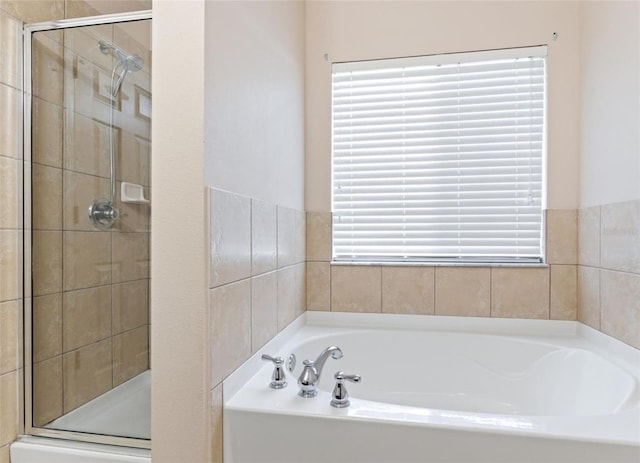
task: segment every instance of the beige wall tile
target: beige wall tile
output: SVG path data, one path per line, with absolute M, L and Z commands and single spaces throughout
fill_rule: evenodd
M 63 411 L 62 356 L 57 356 L 34 364 L 33 371 L 33 414 L 35 426 L 42 426 L 61 416 Z
M 251 339 L 252 353 L 256 351 L 277 334 L 278 330 L 277 315 L 278 302 L 277 298 L 278 292 L 278 280 L 276 272 L 271 272 L 266 274 L 251 278 Z
M 67 291 L 98 286 L 111 283 L 111 232 L 80 232 L 64 231 L 64 290 Z M 114 258 L 114 267 L 119 267 L 123 264 Z M 118 234 L 114 234 L 114 240 Z
M 21 195 L 21 191 L 20 172 L 22 168 L 22 162 L 17 160 L 0 156 L 0 229 L 13 229 L 21 227 L 21 212 L 19 206 L 22 200 Z
M 87 210 L 96 199 L 109 197 L 109 180 L 102 178 L 78 173 L 66 170 L 64 173 L 64 230 L 87 231 L 96 231 L 87 214 Z
M 381 312 L 381 268 L 373 266 L 331 266 L 331 310 L 343 312 Z
M 640 349 L 640 275 L 602 270 L 600 273 L 601 283 L 601 331 Z
M 14 371 L 0 376 L 0 410 L 2 410 L 2 420 L 0 420 L 0 445 L 5 445 L 14 441 L 17 437 L 19 427 L 18 423 L 20 406 L 18 399 L 19 395 L 19 385 L 18 372 Z
M 115 63 L 113 60 L 113 55 L 102 53 L 97 42 L 101 40 L 111 43 L 113 39 L 113 25 L 94 25 L 90 27 L 85 27 L 66 29 L 63 31 L 64 35 L 64 44 L 65 48 L 84 58 L 88 61 L 106 68 L 111 68 Z
M 0 230 L 0 301 L 12 300 L 21 297 L 22 287 L 22 262 L 21 257 L 22 235 L 22 231 L 12 230 Z
M 306 257 L 308 261 L 330 261 L 332 257 L 331 240 L 331 212 L 308 212 L 306 216 L 307 224 L 306 234 L 307 242 Z
M 108 122 L 85 116 L 67 109 L 64 114 L 64 165 L 65 169 L 87 174 L 108 178 L 110 174 L 110 160 L 109 129 Z M 122 130 L 117 127 L 114 131 L 114 146 L 117 154 L 122 152 L 121 140 Z M 103 195 L 108 194 L 108 190 Z
M 434 314 L 435 308 L 435 270 L 431 267 L 382 267 L 382 313 L 422 314 Z
M 2 135 L 0 139 L 0 155 L 3 156 L 18 159 L 22 159 L 22 115 L 21 96 L 20 91 L 0 83 L 0 128 Z
M 64 90 L 64 107 L 73 109 L 75 116 L 79 114 L 86 117 L 103 123 L 105 129 L 109 119 L 109 104 L 112 98 L 109 92 L 111 75 L 111 66 L 104 67 L 80 56 L 69 49 L 65 49 L 64 58 L 65 69 Z M 121 121 L 124 115 L 122 111 L 122 103 L 125 97 L 122 90 L 115 99 L 116 111 L 120 121 L 116 122 L 118 127 L 129 126 L 127 122 Z M 76 121 L 70 125 L 68 121 L 69 111 L 65 115 L 65 123 L 68 133 L 80 134 L 79 130 L 72 130 L 74 125 L 81 122 L 76 116 Z M 65 142 L 66 147 L 70 146 Z
M 67 352 L 111 336 L 111 287 L 106 285 L 101 287 L 85 289 L 77 291 L 65 292 L 63 296 L 63 351 Z
M 143 279 L 149 278 L 149 233 L 113 233 L 113 283 Z
M 64 0 L 2 0 L 1 7 L 10 14 L 15 17 L 20 19 L 26 23 L 49 21 L 64 18 Z
M 577 264 L 577 210 L 571 210 L 547 210 L 547 262 L 551 264 Z
M 277 323 L 278 331 L 283 329 L 305 310 L 306 300 L 305 288 L 306 284 L 304 274 L 304 264 L 298 264 L 296 265 L 287 267 L 277 271 L 277 303 L 278 307 L 277 312 Z
M 149 324 L 149 279 L 135 281 L 118 284 L 114 284 L 111 289 L 112 293 L 112 325 L 114 334 Z
M 62 293 L 33 298 L 33 312 L 32 316 L 33 334 L 33 359 L 35 363 L 62 354 L 62 335 L 63 331 L 62 322 Z
M 63 265 L 62 246 L 63 232 L 57 231 L 34 231 L 32 239 L 33 268 L 32 269 L 33 295 L 36 296 L 62 292 L 63 282 Z
M 303 262 L 294 266 L 294 279 L 296 290 L 296 317 L 303 314 L 306 310 L 306 264 Z
M 251 203 L 249 198 L 218 190 L 212 189 L 210 202 L 211 210 L 211 287 L 217 286 L 249 277 L 251 273 Z
M 640 274 L 640 200 L 636 200 L 601 206 L 601 267 L 603 268 Z
M 251 198 L 251 246 L 252 250 L 251 267 L 251 274 L 256 275 L 277 269 L 277 207 Z
M 34 97 L 32 105 L 33 110 L 32 115 L 32 159 L 34 163 L 59 168 L 63 166 L 63 111 L 61 106 L 57 104 L 53 104 L 42 99 Z
M 19 345 L 21 341 L 20 333 L 21 331 L 20 316 L 19 312 L 20 306 L 17 301 L 0 303 L 0 375 L 15 370 L 19 369 L 19 356 L 20 350 Z
M 331 268 L 329 262 L 307 262 L 306 267 L 306 289 L 307 297 L 306 306 L 307 310 L 320 311 L 329 311 L 331 308 Z
M 507 318 L 528 318 L 549 319 L 550 285 L 549 268 L 491 268 L 491 316 Z
M 211 415 L 212 431 L 213 435 L 212 440 L 212 463 L 223 463 L 223 389 L 222 384 L 218 384 L 212 391 L 212 395 L 211 402 L 212 406 Z
M 149 348 L 148 329 L 145 325 L 141 327 L 118 335 L 113 338 L 113 377 L 114 387 L 128 380 L 145 371 L 149 368 Z
M 150 232 L 150 204 L 138 203 L 123 203 L 121 200 L 121 182 L 116 182 L 116 206 L 121 214 L 113 229 L 114 231 L 131 232 Z M 144 192 L 145 198 L 150 199 L 150 190 L 145 187 Z
M 580 209 L 578 212 L 578 264 L 596 267 L 600 266 L 600 206 Z
M 0 463 L 10 463 L 10 445 L 6 445 L 1 447 L 0 448 Z
M 112 365 L 111 338 L 110 338 L 63 355 L 63 371 L 64 393 L 63 412 L 67 413 L 72 410 L 105 392 L 112 388 Z
M 251 355 L 251 285 L 249 279 L 224 286 L 210 291 L 210 302 L 212 330 L 212 345 L 211 360 L 212 384 L 218 384 Z
M 435 313 L 439 315 L 462 316 L 490 316 L 490 306 L 491 270 L 487 268 L 437 267 L 435 271 Z
M 588 325 L 596 329 L 600 329 L 600 269 L 582 266 L 578 266 L 578 321 Z
M 550 318 L 553 320 L 577 320 L 577 266 L 569 265 L 552 265 L 550 269 Z
M 294 250 L 294 262 L 297 264 L 305 262 L 306 258 L 306 214 L 304 211 L 294 210 L 294 216 L 295 230 L 294 241 L 295 245 Z
M 293 264 L 296 262 L 296 237 L 297 233 L 296 226 L 296 211 L 292 209 L 278 206 L 277 209 L 277 265 L 279 269 Z
M 58 105 L 62 105 L 63 95 L 63 75 L 64 71 L 63 48 L 61 44 L 51 39 L 50 36 L 42 34 L 35 34 L 33 39 L 32 80 L 32 91 L 34 95 L 47 101 Z M 18 2 L 25 4 L 30 2 Z
M 40 230 L 62 230 L 62 193 L 63 177 L 61 169 L 36 164 L 32 164 L 32 223 L 33 229 Z M 84 211 L 86 215 L 86 207 Z
M 2 47 L 0 47 L 0 82 L 14 87 L 15 88 L 20 88 L 22 84 L 21 80 L 22 76 L 22 25 L 19 20 L 0 10 L 0 43 L 2 43 Z M 2 131 L 3 135 L 6 132 Z
M 94 16 L 100 14 L 96 9 L 89 5 L 83 0 L 64 0 L 65 8 L 65 18 L 75 18 L 87 16 Z
M 19 294 L 19 288 L 18 271 L 19 259 L 18 246 L 19 232 L 12 230 L 0 230 L 0 301 L 4 301 L 17 299 Z
M 150 172 L 151 168 L 151 142 L 146 138 L 126 132 L 120 132 L 121 140 L 120 148 L 116 153 L 117 164 L 116 167 L 116 177 L 119 181 L 123 181 L 150 186 L 151 184 Z

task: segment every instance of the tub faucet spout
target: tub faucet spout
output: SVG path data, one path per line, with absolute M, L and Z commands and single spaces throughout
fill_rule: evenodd
M 319 355 L 315 361 L 309 360 L 305 360 L 303 363 L 303 370 L 298 379 L 298 384 L 300 388 L 299 396 L 307 398 L 313 397 L 317 395 L 317 387 L 319 383 L 323 367 L 330 355 L 334 359 L 339 359 L 343 357 L 343 354 L 340 348 L 336 346 L 330 346 L 323 350 L 323 352 Z

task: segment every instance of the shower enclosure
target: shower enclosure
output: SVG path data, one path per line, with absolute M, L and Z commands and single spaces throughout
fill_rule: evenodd
M 24 34 L 25 154 L 25 428 L 26 434 L 150 448 L 149 284 L 151 125 L 151 11 L 146 11 L 26 25 Z

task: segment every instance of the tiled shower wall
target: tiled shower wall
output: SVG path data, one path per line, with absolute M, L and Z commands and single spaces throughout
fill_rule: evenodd
M 22 230 L 22 143 L 21 137 L 22 125 L 21 86 L 22 71 L 21 22 L 23 17 L 5 2 L 1 2 L 0 8 L 0 276 L 0 462 L 4 463 L 9 461 L 9 445 L 21 430 L 23 403 L 21 395 L 22 365 L 22 264 L 21 259 L 23 235 Z
M 305 212 L 275 205 L 216 189 L 209 189 L 210 207 L 211 266 L 209 303 L 211 314 L 211 360 L 214 443 L 214 461 L 221 461 L 222 444 L 221 440 L 222 424 L 221 408 L 222 400 L 222 381 L 254 353 L 305 310 Z
M 150 51 L 127 34 L 133 25 L 104 25 L 38 34 L 34 44 L 32 185 L 33 223 L 33 357 L 34 425 L 42 426 L 129 379 L 148 368 L 149 322 L 149 206 L 145 204 L 124 204 L 119 199 L 120 182 L 124 180 L 145 186 L 148 198 L 150 183 L 150 114 L 140 113 L 140 99 L 150 100 Z M 98 231 L 91 225 L 86 212 L 92 200 L 109 196 L 109 100 L 111 70 L 115 62 L 112 56 L 101 53 L 98 44 L 100 39 L 144 58 L 147 68 L 127 76 L 117 100 L 114 114 L 117 161 L 116 205 L 123 215 L 109 231 Z
M 0 422 L 0 463 L 9 462 L 9 445 L 21 431 L 24 402 L 22 392 L 22 293 L 22 244 L 23 240 L 22 223 L 22 125 L 21 83 L 22 77 L 22 23 L 29 23 L 66 18 L 94 15 L 98 12 L 81 0 L 40 0 L 36 1 L 4 0 L 0 4 L 0 109 L 0 198 L 0 409 L 2 416 Z M 50 139 L 44 138 L 54 145 L 59 141 L 59 134 L 49 133 Z M 122 10 L 126 11 L 128 5 L 122 5 Z
M 592 327 L 640 349 L 640 199 L 618 203 L 579 209 L 578 248 L 578 302 L 578 320 Z
M 307 310 L 470 316 L 575 320 L 577 314 L 577 210 L 548 210 L 546 217 L 548 266 L 535 268 L 494 267 L 331 265 L 331 213 L 307 212 Z

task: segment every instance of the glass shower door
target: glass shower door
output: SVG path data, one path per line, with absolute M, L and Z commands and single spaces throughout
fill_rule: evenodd
M 39 24 L 25 37 L 31 40 L 30 61 L 26 67 L 26 101 L 30 103 L 30 147 L 26 168 L 31 171 L 31 204 L 25 204 L 25 226 L 30 227 L 31 281 L 31 310 L 28 324 L 31 334 L 30 354 L 31 424 L 35 431 L 46 435 L 48 430 L 150 440 L 149 299 L 149 273 L 151 161 L 151 19 L 118 21 L 111 16 L 101 25 L 98 19 L 63 21 L 49 28 Z

